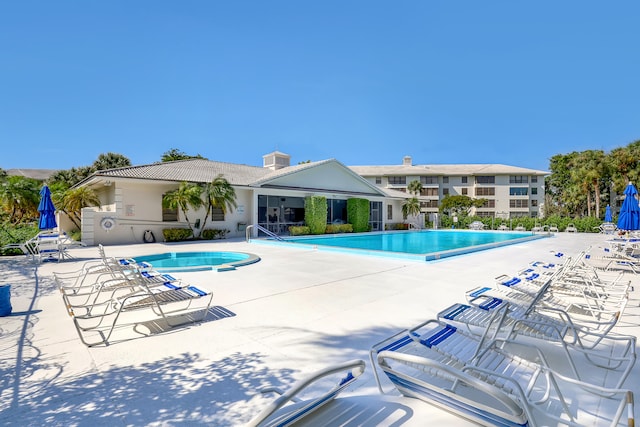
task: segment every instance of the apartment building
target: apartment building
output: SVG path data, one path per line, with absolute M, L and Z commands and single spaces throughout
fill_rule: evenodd
M 437 213 L 441 202 L 447 195 L 464 195 L 474 199 L 487 199 L 482 207 L 473 209 L 471 214 L 483 217 L 492 217 L 505 219 L 523 217 L 541 217 L 543 213 L 544 195 L 544 178 L 549 172 L 499 164 L 457 164 L 413 165 L 411 156 L 405 156 L 400 165 L 375 166 L 350 166 L 352 170 L 376 186 L 386 189 L 408 192 L 407 188 L 412 181 L 419 181 L 423 188 L 418 198 L 424 214 Z

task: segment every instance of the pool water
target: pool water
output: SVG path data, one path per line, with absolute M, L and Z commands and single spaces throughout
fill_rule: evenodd
M 136 262 L 149 262 L 155 271 L 166 272 L 192 271 L 211 270 L 222 271 L 235 269 L 235 267 L 251 264 L 260 260 L 257 256 L 249 253 L 235 252 L 171 252 L 135 257 Z
M 541 234 L 509 232 L 448 230 L 425 230 L 421 231 L 369 233 L 353 235 L 348 234 L 317 237 L 286 238 L 285 243 L 308 246 L 312 245 L 314 249 L 339 250 L 377 255 L 416 259 L 433 260 L 445 257 L 458 255 L 546 237 L 548 235 Z

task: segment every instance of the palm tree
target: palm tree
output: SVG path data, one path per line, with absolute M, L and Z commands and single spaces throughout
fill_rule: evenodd
M 407 191 L 411 194 L 415 196 L 418 196 L 421 192 L 423 188 L 422 184 L 418 180 L 414 180 L 409 183 L 407 187 Z
M 183 213 L 186 221 L 193 235 L 193 229 L 190 223 L 187 213 L 191 207 L 196 210 L 203 206 L 203 201 L 201 197 L 203 191 L 202 187 L 194 183 L 182 182 L 178 189 L 165 194 L 163 198 L 163 207 L 173 209 L 180 209 Z
M 40 184 L 37 180 L 20 176 L 8 176 L 0 182 L 0 205 L 4 211 L 8 213 L 11 222 L 18 223 L 25 218 L 32 219 L 37 217 L 37 208 L 39 201 L 39 192 Z
M 204 203 L 207 207 L 206 213 L 201 230 L 204 230 L 205 226 L 210 214 L 212 215 L 214 208 L 219 208 L 225 214 L 237 207 L 236 197 L 237 197 L 233 186 L 224 178 L 222 174 L 220 174 L 211 182 L 203 185 Z
M 419 201 L 416 196 L 405 200 L 402 206 L 402 212 L 405 219 L 409 216 L 417 216 L 420 212 L 420 205 Z
M 131 161 L 125 156 L 121 154 L 110 152 L 99 155 L 92 165 L 93 169 L 98 170 L 102 170 L 113 169 L 123 167 L 127 167 L 131 166 Z
M 101 202 L 95 192 L 90 187 L 81 187 L 67 190 L 63 193 L 55 192 L 52 195 L 56 209 L 65 213 L 78 229 L 81 229 L 81 212 L 82 208 L 93 206 L 100 206 Z
M 161 162 L 167 162 L 179 160 L 192 159 L 194 158 L 199 159 L 204 159 L 204 157 L 199 154 L 195 155 L 196 156 L 189 155 L 175 148 L 173 148 L 168 151 L 162 154 Z

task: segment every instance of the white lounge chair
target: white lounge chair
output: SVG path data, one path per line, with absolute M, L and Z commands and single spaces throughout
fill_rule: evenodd
M 395 335 L 373 346 L 370 353 L 371 361 L 382 370 L 400 393 L 423 400 L 478 423 L 486 425 L 516 425 L 541 426 L 562 424 L 572 426 L 597 425 L 617 425 L 626 415 L 633 424 L 633 395 L 629 390 L 604 387 L 580 380 L 578 372 L 562 374 L 552 368 L 539 348 L 508 340 L 485 340 L 462 332 L 453 326 L 434 320 L 428 321 Z M 385 393 L 377 369 L 373 370 L 380 391 Z
M 484 223 L 483 223 L 480 221 L 474 221 L 469 225 L 469 229 L 474 230 L 483 230 L 485 227 Z
M 515 228 L 514 230 L 517 231 L 521 232 L 526 231 L 526 228 L 522 225 L 524 224 L 518 224 Z
M 549 228 L 549 232 L 553 232 L 555 233 L 559 232 L 558 226 L 555 224 L 550 224 Z
M 172 327 L 186 323 L 200 322 L 204 320 L 209 310 L 213 296 L 212 292 L 200 286 L 187 285 L 181 282 L 166 282 L 161 285 L 155 286 L 142 286 L 137 290 L 120 297 L 97 301 L 87 305 L 67 305 L 68 314 L 73 318 L 74 325 L 82 342 L 89 347 L 108 343 L 111 336 L 115 329 L 127 325 L 135 325 L 148 321 L 164 320 L 168 327 Z M 138 314 L 127 322 L 121 321 L 121 316 L 134 312 Z M 196 304 L 200 300 L 204 300 L 203 304 Z M 87 338 L 90 333 L 94 338 Z
M 566 232 L 578 232 L 577 228 L 576 228 L 575 224 L 571 223 L 569 223 L 565 229 Z
M 480 296 L 468 304 L 457 303 L 438 313 L 438 319 L 465 328 L 471 333 L 481 336 L 486 335 L 495 338 L 518 340 L 522 337 L 532 338 L 542 343 L 557 343 L 564 352 L 566 360 L 575 365 L 573 359 L 586 361 L 591 367 L 591 375 L 595 375 L 593 368 L 601 369 L 601 375 L 610 387 L 621 387 L 634 365 L 636 357 L 636 339 L 632 336 L 617 335 L 610 332 L 613 324 L 603 328 L 594 324 L 594 331 L 576 325 L 566 313 L 556 312 L 542 308 L 522 306 L 496 298 Z
M 271 387 L 263 389 L 262 393 L 273 392 L 280 394 L 278 398 L 268 405 L 245 426 L 249 427 L 286 426 L 299 422 L 307 426 L 327 426 L 329 419 L 335 420 L 341 411 L 331 414 L 331 408 L 335 399 L 342 391 L 353 383 L 365 371 L 365 362 L 361 360 L 353 360 L 323 369 L 295 383 L 288 391 L 284 392 L 277 388 Z M 301 401 L 298 396 L 316 383 L 337 374 L 341 375 L 336 385 L 330 389 L 321 393 L 316 397 Z
M 504 224 L 500 224 L 497 229 L 501 231 L 505 231 L 509 230 L 509 228 L 506 224 L 502 223 Z

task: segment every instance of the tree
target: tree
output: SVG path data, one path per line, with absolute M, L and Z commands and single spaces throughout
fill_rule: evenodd
M 481 207 L 488 201 L 485 199 L 473 199 L 465 195 L 448 195 L 443 198 L 439 208 L 440 213 L 445 213 L 449 215 L 453 213 L 460 215 L 468 215 L 472 207 Z
M 81 229 L 81 210 L 86 207 L 95 206 L 100 206 L 101 202 L 95 192 L 90 187 L 80 187 L 78 188 L 68 189 L 62 193 L 58 192 L 53 192 L 52 197 L 57 210 L 64 212 L 78 229 Z
M 93 171 L 112 169 L 131 166 L 131 162 L 128 158 L 123 155 L 115 153 L 109 152 L 105 154 L 100 154 L 93 164 L 92 167 Z
M 40 182 L 34 179 L 20 176 L 8 176 L 0 182 L 0 205 L 5 212 L 9 215 L 9 220 L 13 223 L 18 223 L 26 219 L 33 220 L 38 217 L 37 207 L 39 203 L 39 191 L 41 186 Z
M 402 211 L 404 219 L 410 216 L 416 216 L 420 214 L 420 205 L 419 201 L 416 196 L 405 200 L 402 205 Z
M 418 180 L 414 180 L 409 183 L 407 187 L 407 191 L 412 195 L 416 196 L 420 195 L 421 192 L 423 188 L 422 184 Z
M 201 230 L 204 230 L 205 226 L 210 214 L 212 215 L 214 208 L 219 208 L 225 214 L 237 207 L 236 196 L 235 190 L 229 182 L 220 174 L 211 182 L 203 185 L 203 191 L 204 203 L 207 208 L 206 214 L 202 226 Z
M 173 148 L 168 151 L 162 154 L 161 162 L 167 162 L 179 160 L 194 159 L 194 158 L 201 159 L 206 159 L 199 154 L 195 155 L 196 156 L 189 155 L 175 148 Z
M 204 204 L 201 197 L 203 189 L 200 185 L 186 182 L 182 182 L 178 189 L 165 194 L 163 198 L 163 207 L 173 209 L 178 209 L 182 211 L 188 226 L 194 235 L 192 227 L 187 214 L 190 208 L 199 209 Z

